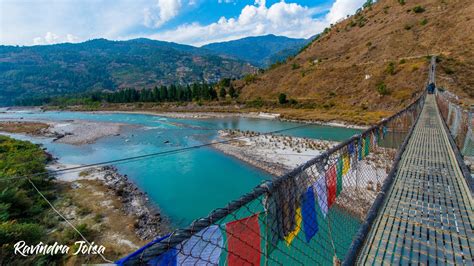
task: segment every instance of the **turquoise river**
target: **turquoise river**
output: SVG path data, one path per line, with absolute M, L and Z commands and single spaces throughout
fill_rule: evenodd
M 167 216 L 174 226 L 186 226 L 194 219 L 205 216 L 213 209 L 224 206 L 231 200 L 236 199 L 266 179 L 271 179 L 270 175 L 210 147 L 204 147 L 184 152 L 153 157 L 116 164 L 121 174 L 125 174 L 147 193 L 152 202 L 157 205 L 162 213 Z M 87 164 L 106 161 L 176 149 L 210 142 L 217 137 L 217 129 L 235 129 L 267 132 L 295 127 L 302 124 L 272 120 L 244 118 L 186 119 L 177 119 L 145 114 L 62 112 L 1 112 L 0 120 L 20 119 L 29 120 L 48 120 L 57 121 L 78 120 L 121 123 L 129 125 L 123 129 L 120 135 L 102 138 L 92 144 L 78 145 L 61 144 L 46 138 L 37 138 L 15 135 L 15 137 L 42 144 L 63 164 Z M 359 130 L 339 127 L 312 125 L 307 127 L 285 131 L 284 135 L 341 141 L 359 132 Z

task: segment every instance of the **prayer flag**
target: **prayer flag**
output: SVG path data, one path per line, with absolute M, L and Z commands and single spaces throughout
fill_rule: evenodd
M 316 215 L 315 203 L 314 190 L 312 186 L 307 189 L 307 191 L 303 195 L 302 206 L 302 210 L 303 226 L 305 234 L 306 240 L 309 243 L 311 239 L 318 231 L 317 214 Z
M 295 217 L 296 225 L 294 229 L 289 235 L 285 237 L 285 240 L 288 246 L 291 244 L 294 239 L 298 234 L 301 228 L 302 218 L 301 207 L 298 207 L 296 210 Z
M 343 158 L 344 157 L 340 156 L 337 163 L 337 187 L 336 196 L 339 196 L 342 190 L 343 174 Z
M 239 220 L 227 223 L 226 225 L 228 248 L 228 256 L 227 261 L 228 265 L 260 265 L 260 254 L 261 256 L 260 243 L 261 239 L 260 234 L 260 229 L 258 219 L 258 214 Z
M 326 216 L 328 212 L 328 203 L 327 201 L 328 197 L 326 181 L 324 176 L 321 176 L 315 183 L 314 185 L 318 200 L 318 203 L 322 212 L 324 216 Z
M 328 201 L 328 207 L 331 207 L 334 202 L 335 202 L 336 196 L 336 182 L 337 184 L 336 177 L 336 169 L 335 165 L 332 165 L 328 170 L 326 173 L 326 179 L 328 194 L 328 198 L 327 203 Z
M 370 135 L 367 135 L 364 140 L 365 145 L 364 148 L 364 157 L 368 155 L 369 155 L 370 149 Z
M 203 229 L 181 244 L 177 245 L 176 247 L 179 251 L 177 258 L 178 265 L 196 265 L 209 263 L 212 264 L 218 264 L 223 246 L 223 238 L 222 233 L 218 225 L 212 225 L 208 227 Z
M 350 168 L 350 158 L 348 154 L 346 152 L 343 156 L 343 171 L 342 171 L 344 176 L 349 172 Z
M 358 144 L 358 159 L 360 162 L 363 158 L 362 155 L 362 151 L 363 141 L 362 136 L 360 139 L 359 137 Z
M 148 262 L 149 265 L 166 266 L 173 266 L 177 265 L 177 250 L 174 248 L 172 248 L 165 253 L 156 258 L 153 259 Z
M 349 143 L 348 147 L 348 151 L 350 155 L 354 154 L 355 150 L 354 147 L 354 143 L 352 142 L 350 143 Z
M 188 239 L 184 241 L 160 256 L 150 261 L 150 265 L 170 266 L 179 265 L 187 265 L 214 264 L 218 264 L 223 246 L 223 238 L 222 233 L 218 225 L 213 225 L 203 229 Z

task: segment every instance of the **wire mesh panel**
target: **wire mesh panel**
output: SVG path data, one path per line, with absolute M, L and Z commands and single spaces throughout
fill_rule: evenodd
M 175 231 L 168 237 L 154 242 L 116 263 L 124 265 L 140 264 L 159 265 L 325 265 L 338 264 L 344 257 L 369 209 L 380 190 L 393 162 L 396 151 L 404 141 L 422 109 L 424 95 L 403 111 L 338 145 L 302 165 L 285 175 L 263 183 L 239 199 L 230 203 L 224 208 L 214 210 L 208 217 L 194 221 L 188 228 Z
M 438 92 L 436 96 L 437 103 L 442 116 L 446 123 L 458 147 L 463 155 L 467 156 L 474 157 L 474 137 L 473 133 L 474 123 L 474 111 L 466 110 L 457 104 L 458 100 L 454 94 L 445 91 L 443 92 Z

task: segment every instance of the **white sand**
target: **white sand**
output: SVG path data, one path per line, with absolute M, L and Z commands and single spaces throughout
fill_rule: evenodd
M 94 122 L 74 120 L 75 121 L 67 122 L 51 123 L 50 131 L 56 134 L 64 135 L 64 137 L 58 139 L 57 142 L 77 145 L 89 143 L 92 143 L 101 138 L 107 136 L 116 135 L 120 133 L 121 128 L 122 124 L 114 123 Z
M 41 137 L 53 138 L 55 142 L 77 145 L 94 143 L 97 140 L 103 137 L 121 134 L 120 133 L 123 126 L 133 126 L 117 123 L 85 121 L 79 120 L 56 121 L 36 119 L 1 119 L 0 121 L 35 122 L 48 124 L 49 128 L 43 131 Z

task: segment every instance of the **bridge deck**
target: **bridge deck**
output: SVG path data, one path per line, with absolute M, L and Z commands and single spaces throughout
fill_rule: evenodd
M 361 265 L 374 264 L 440 264 L 473 265 L 474 249 L 474 241 L 473 228 L 474 223 L 473 210 L 473 199 L 460 170 L 442 123 L 436 103 L 433 95 L 428 95 L 420 117 L 400 162 L 400 166 L 391 189 L 379 214 L 373 225 L 358 261 Z

